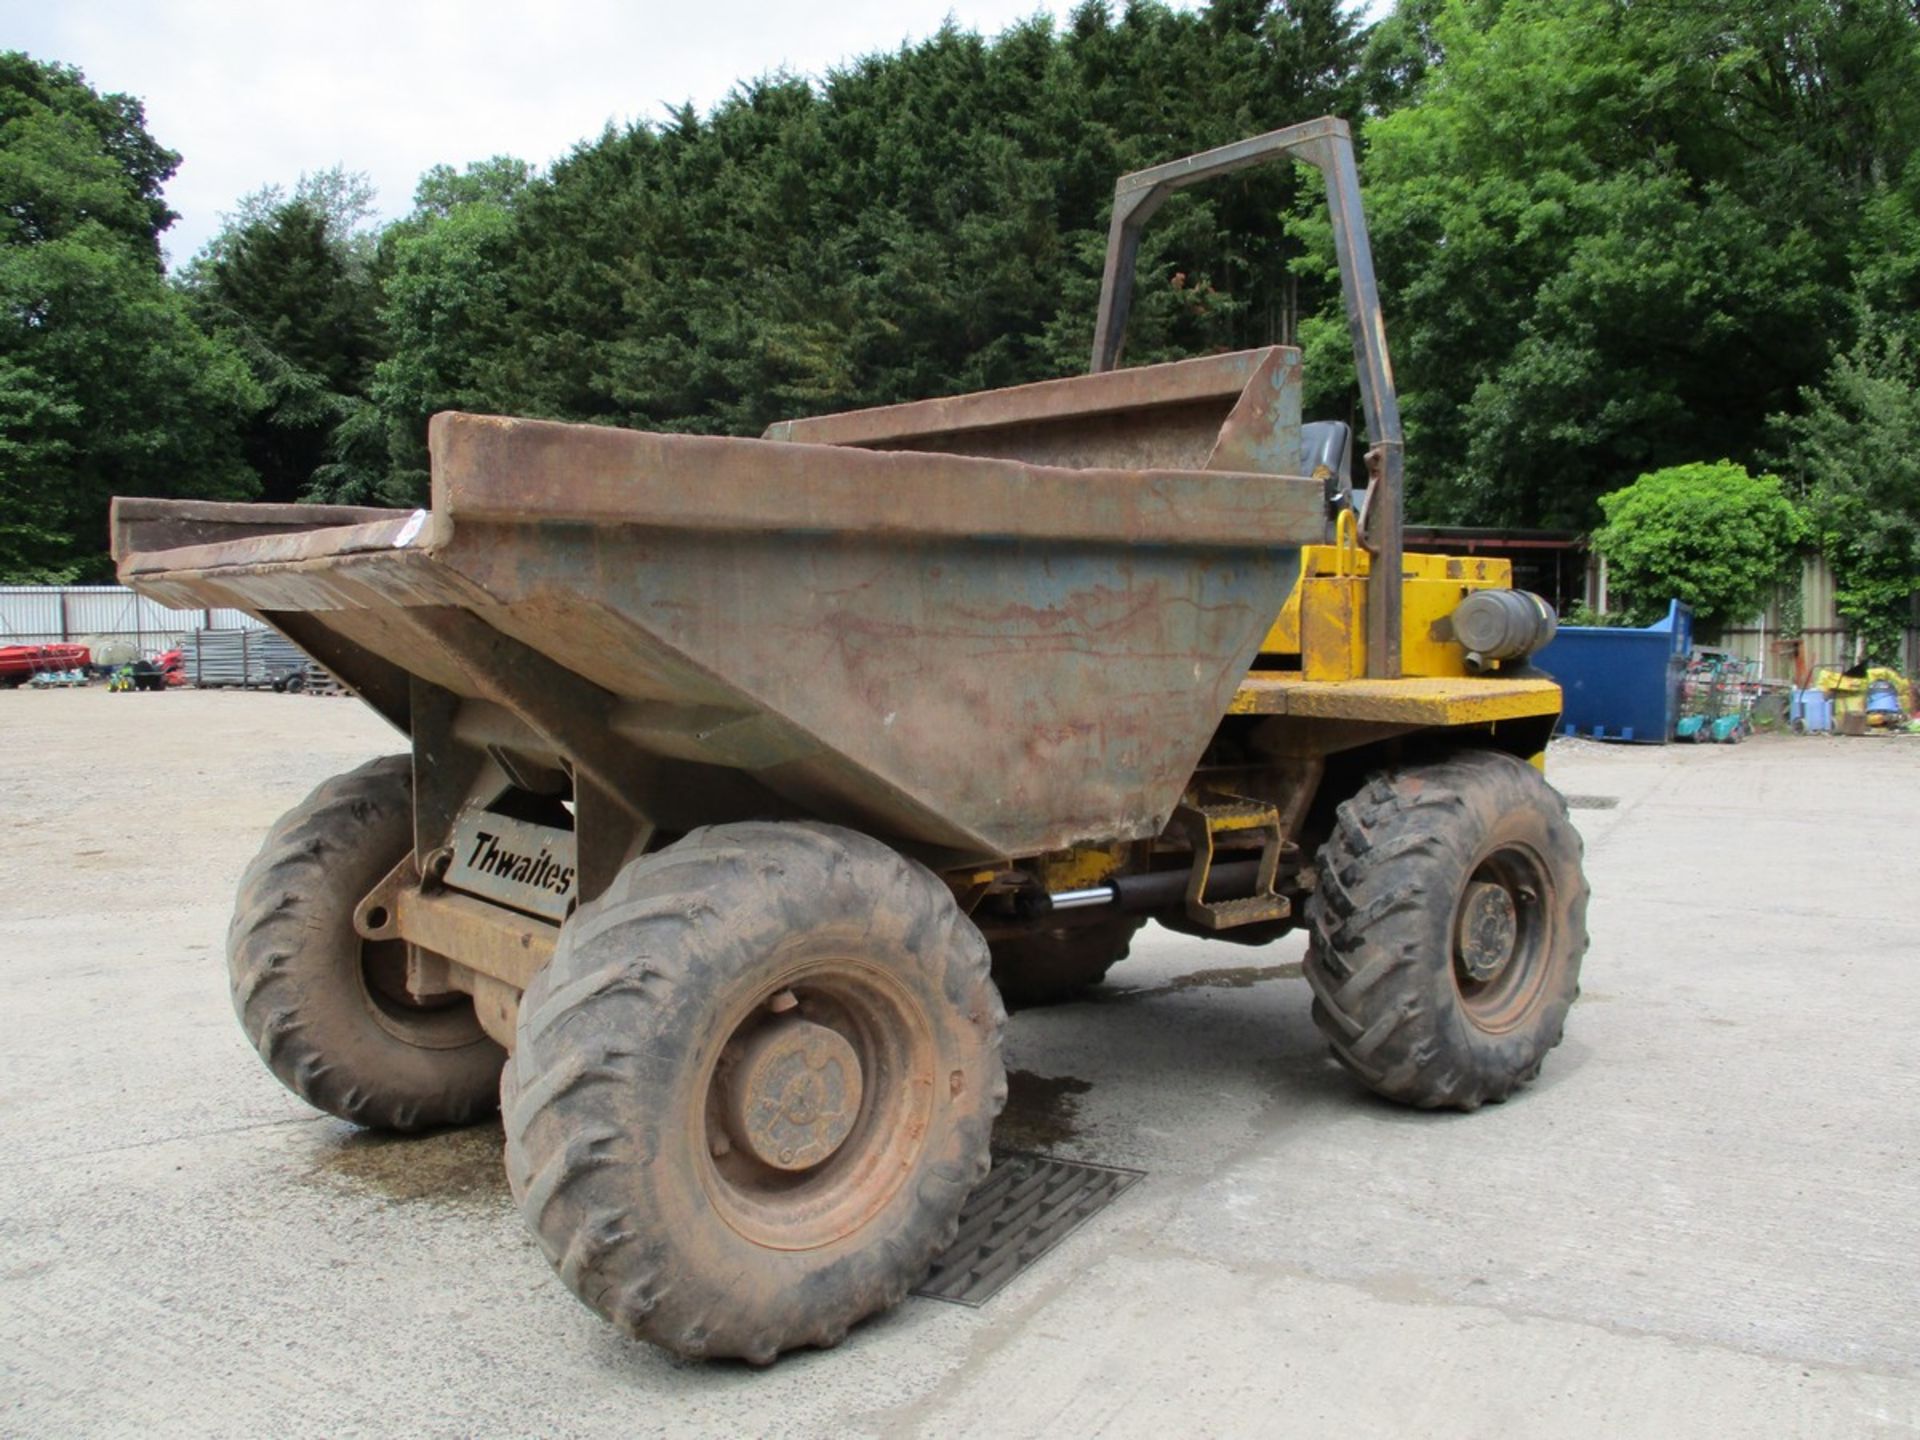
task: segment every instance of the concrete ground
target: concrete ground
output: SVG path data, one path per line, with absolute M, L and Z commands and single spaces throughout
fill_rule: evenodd
M 525 1232 L 500 1178 L 498 1126 L 392 1142 L 315 1115 L 270 1079 L 239 1034 L 227 998 L 221 947 L 236 877 L 270 821 L 324 777 L 394 744 L 382 724 L 349 700 L 210 693 L 111 696 L 94 692 L 0 693 L 0 1434 L 855 1435 L 1862 1435 L 1920 1431 L 1920 906 L 1920 739 L 1756 740 L 1735 748 L 1556 747 L 1552 774 L 1566 792 L 1612 803 L 1578 810 L 1594 893 L 1584 995 L 1539 1083 L 1512 1103 L 1463 1117 L 1410 1113 L 1370 1099 L 1327 1059 L 1310 1023 L 1296 940 L 1255 952 L 1149 932 L 1098 1000 L 1015 1018 L 1007 1038 L 1014 1093 L 1002 1139 L 1147 1171 L 1148 1177 L 980 1311 L 917 1299 L 858 1329 L 838 1351 L 788 1357 L 768 1371 L 685 1363 L 620 1338 L 564 1292 Z

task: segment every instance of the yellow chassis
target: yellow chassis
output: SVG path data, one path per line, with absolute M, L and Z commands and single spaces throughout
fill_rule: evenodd
M 1469 673 L 1463 648 L 1453 639 L 1445 619 L 1472 590 L 1512 587 L 1511 564 L 1501 559 L 1410 554 L 1404 557 L 1402 595 L 1402 678 L 1367 680 L 1365 643 L 1369 554 L 1352 543 L 1345 523 L 1338 543 L 1303 547 L 1301 578 L 1262 645 L 1262 664 L 1242 682 L 1229 707 L 1229 714 L 1290 716 L 1444 728 L 1559 714 L 1560 688 L 1550 680 Z

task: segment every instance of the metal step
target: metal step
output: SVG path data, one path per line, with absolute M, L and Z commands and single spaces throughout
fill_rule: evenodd
M 1279 860 L 1291 848 L 1283 835 L 1279 810 L 1272 804 L 1237 796 L 1217 796 L 1200 803 L 1182 804 L 1175 813 L 1175 823 L 1185 832 L 1195 856 L 1185 904 L 1187 916 L 1195 923 L 1216 931 L 1291 916 L 1291 901 L 1275 891 Z M 1208 884 L 1218 848 L 1249 848 L 1255 844 L 1260 848 L 1260 869 L 1252 896 L 1221 901 L 1207 899 Z

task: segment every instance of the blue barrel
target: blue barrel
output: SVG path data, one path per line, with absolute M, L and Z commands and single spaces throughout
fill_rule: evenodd
M 1806 689 L 1793 691 L 1794 719 L 1799 722 L 1801 728 L 1808 733 L 1824 733 L 1832 730 L 1832 708 L 1830 699 L 1825 692 L 1817 689 Z

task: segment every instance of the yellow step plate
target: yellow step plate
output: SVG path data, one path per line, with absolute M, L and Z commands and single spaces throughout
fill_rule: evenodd
M 1550 680 L 1489 677 L 1413 677 L 1391 680 L 1309 681 L 1295 674 L 1249 674 L 1229 705 L 1229 713 L 1345 719 L 1439 727 L 1467 725 L 1558 713 L 1561 708 L 1561 688 Z

